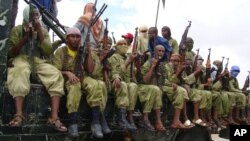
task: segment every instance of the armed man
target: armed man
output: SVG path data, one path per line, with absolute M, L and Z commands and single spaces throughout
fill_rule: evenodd
M 244 85 L 242 89 L 243 92 L 246 96 L 246 110 L 245 108 L 246 112 L 246 117 L 249 124 L 250 122 L 250 94 L 249 96 L 250 93 L 250 71 L 248 71 L 249 74 L 247 75 Z
M 95 4 L 90 2 L 86 4 L 83 11 L 83 15 L 81 16 L 80 17 L 76 23 L 75 23 L 74 27 L 76 27 L 80 30 L 82 35 L 82 37 L 81 42 L 82 46 L 87 36 L 88 32 L 88 28 L 90 27 L 90 34 L 89 38 L 91 45 L 91 47 L 95 47 L 94 48 L 98 46 L 98 42 L 102 39 L 104 35 L 104 31 L 105 27 L 103 22 L 98 16 L 98 18 L 94 24 L 92 26 L 91 23 L 92 23 L 95 16 L 97 16 Z
M 157 27 L 150 27 L 148 31 L 148 49 L 150 53 L 152 59 L 154 56 L 154 49 L 156 45 L 161 45 L 163 46 L 165 50 L 164 50 L 165 52 L 163 58 L 165 60 L 169 61 L 170 55 L 172 51 L 172 49 L 169 45 L 169 42 L 165 39 L 159 36 L 158 35 L 158 31 Z
M 142 67 L 142 72 L 144 83 L 158 86 L 162 91 L 162 93 L 167 95 L 169 99 L 172 103 L 174 107 L 175 111 L 174 112 L 174 117 L 170 127 L 173 128 L 177 128 L 186 129 L 191 127 L 187 126 L 186 126 L 181 123 L 180 118 L 181 110 L 183 109 L 184 99 L 188 99 L 186 90 L 183 88 L 176 85 L 176 81 L 178 81 L 177 75 L 180 73 L 180 69 L 176 71 L 175 69 L 179 63 L 180 59 L 179 55 L 177 55 L 171 56 L 171 64 L 167 64 L 163 57 L 165 53 L 165 49 L 162 45 L 158 45 L 155 47 L 154 58 L 148 60 Z M 159 125 L 161 125 L 160 122 L 158 126 L 163 128 L 161 129 L 164 130 L 164 125 L 160 126 Z M 162 104 L 163 103 L 158 103 L 158 105 Z
M 135 55 L 131 54 L 129 58 L 127 60 L 126 57 L 128 46 L 126 40 L 122 39 L 118 40 L 114 47 L 116 50 L 114 54 L 109 58 L 108 57 L 108 61 L 111 65 L 111 75 L 112 91 L 114 92 L 115 98 L 115 104 L 118 109 L 118 125 L 124 129 L 131 130 L 133 131 L 137 129 L 132 116 L 138 96 L 137 93 L 137 89 L 138 87 L 136 83 L 131 80 L 130 73 L 129 73 L 130 68 L 128 67 L 131 63 L 135 57 Z M 128 121 L 126 118 L 126 113 L 128 113 Z
M 169 44 L 172 49 L 172 52 L 170 53 L 177 53 L 178 55 L 179 51 L 179 46 L 177 40 L 172 37 L 171 30 L 168 26 L 163 26 L 161 30 L 162 37 L 168 40 Z
M 86 91 L 86 98 L 87 102 L 91 109 L 92 114 L 92 118 L 91 129 L 93 136 L 98 138 L 102 138 L 103 134 L 107 134 L 111 132 L 103 115 L 104 109 L 106 105 L 107 99 L 107 91 L 105 83 L 102 81 L 93 79 L 88 75 L 92 74 L 95 68 L 94 63 L 92 56 L 92 48 L 88 42 L 86 48 L 87 54 L 83 57 L 80 51 L 81 39 L 81 34 L 78 28 L 72 27 L 67 31 L 66 41 L 67 45 L 56 50 L 53 60 L 53 64 L 61 71 L 65 79 L 65 84 L 67 91 L 67 107 L 69 115 L 70 120 L 69 131 L 70 136 L 74 137 L 78 136 L 78 132 L 77 119 L 78 115 L 77 113 L 80 103 L 81 96 L 83 92 L 82 90 Z M 82 58 L 86 59 L 80 64 Z M 78 73 L 79 72 L 82 74 L 78 75 Z
M 9 93 L 13 96 L 15 105 L 16 113 L 14 117 L 9 124 L 11 126 L 22 126 L 24 118 L 23 113 L 23 106 L 24 98 L 30 91 L 30 77 L 39 79 L 45 87 L 49 94 L 51 98 L 51 115 L 49 116 L 48 123 L 53 126 L 57 130 L 63 132 L 67 132 L 67 128 L 60 122 L 58 115 L 60 101 L 60 97 L 64 95 L 63 77 L 59 71 L 55 67 L 48 63 L 48 60 L 44 59 L 52 53 L 52 47 L 49 35 L 47 30 L 42 27 L 40 19 L 40 15 L 39 11 L 36 6 L 30 4 L 24 8 L 23 13 L 23 25 L 18 25 L 12 29 L 9 39 L 8 45 L 10 50 L 9 51 L 9 60 L 11 65 L 9 66 L 8 71 L 7 82 Z
M 213 81 L 212 92 L 214 94 L 218 95 L 216 107 L 218 107 L 214 109 L 213 118 L 213 119 L 218 128 L 225 128 L 226 124 L 224 121 L 228 122 L 230 124 L 239 124 L 237 123 L 236 123 L 233 117 L 233 110 L 235 106 L 235 98 L 233 93 L 229 93 L 228 91 L 225 91 L 225 88 L 223 83 L 225 83 L 222 78 L 228 76 L 228 69 L 224 69 L 223 71 L 223 61 L 217 60 L 216 59 L 213 63 L 214 66 L 212 67 L 211 72 L 211 77 Z
M 237 78 L 238 74 L 240 73 L 240 69 L 239 66 L 235 65 L 233 65 L 230 70 L 229 81 L 229 92 L 231 92 L 235 93 L 235 100 L 236 104 L 235 117 L 236 122 L 241 123 L 242 123 L 246 124 L 247 122 L 246 118 L 245 113 L 246 102 L 249 102 L 245 100 L 247 99 L 246 98 L 245 93 L 244 95 L 242 91 L 239 87 L 239 84 Z M 246 104 L 249 105 L 249 103 Z

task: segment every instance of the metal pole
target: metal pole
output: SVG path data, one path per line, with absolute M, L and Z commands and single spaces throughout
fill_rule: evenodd
M 155 27 L 157 27 L 158 16 L 159 10 L 160 0 L 158 0 L 158 3 L 156 16 Z

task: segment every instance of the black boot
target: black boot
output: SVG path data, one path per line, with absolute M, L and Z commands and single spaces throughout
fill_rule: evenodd
M 129 123 L 126 118 L 126 110 L 124 109 L 118 109 L 118 124 L 122 129 L 126 129 L 132 131 L 136 130 L 129 124 Z
M 129 123 L 133 129 L 133 130 L 137 130 L 137 128 L 134 122 L 133 117 L 133 111 L 131 110 L 132 111 L 128 111 L 127 114 L 127 118 L 129 122 Z
M 103 138 L 102 128 L 101 127 L 99 119 L 100 119 L 100 108 L 98 107 L 92 107 L 92 117 L 91 130 L 94 137 L 99 138 Z
M 111 133 L 111 131 L 108 125 L 104 114 L 102 112 L 101 114 L 101 122 L 102 130 L 103 134 L 107 134 Z
M 78 137 L 79 136 L 78 132 L 77 117 L 78 117 L 76 112 L 72 113 L 69 114 L 70 124 L 68 129 L 68 133 L 70 137 Z

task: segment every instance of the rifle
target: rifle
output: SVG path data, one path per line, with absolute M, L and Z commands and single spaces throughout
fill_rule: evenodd
M 36 78 L 35 72 L 33 71 L 35 71 L 34 68 L 35 70 L 34 66 L 35 62 L 34 64 L 34 50 L 36 45 L 37 47 L 37 31 L 33 31 L 33 22 L 34 24 L 33 18 L 33 14 L 34 6 L 31 5 L 31 2 L 29 5 L 30 10 L 29 11 L 29 16 L 28 31 L 26 32 L 29 32 L 28 43 L 30 48 L 28 52 L 31 73 L 31 76 L 30 76 L 32 80 L 35 80 Z
M 224 90 L 229 90 L 229 75 L 227 74 L 228 75 L 224 75 L 222 78 L 222 86 Z M 226 58 L 227 61 L 225 66 L 224 71 L 228 71 L 228 68 L 229 58 Z
M 116 44 L 116 40 L 114 36 L 114 32 L 111 32 L 113 41 L 114 41 L 114 44 Z
M 249 74 L 247 76 L 243 87 L 242 90 L 244 94 L 249 95 L 250 92 L 249 87 L 250 79 L 249 81 L 250 77 L 250 71 L 248 71 Z
M 228 70 L 228 68 L 229 58 L 226 58 L 227 61 L 225 66 L 224 70 Z
M 105 83 L 109 91 L 111 90 L 111 86 L 109 78 L 109 74 L 108 63 L 107 59 L 108 53 L 107 54 L 103 60 L 102 59 L 103 69 L 103 80 Z M 103 51 L 109 50 L 108 43 L 108 20 L 107 18 L 104 20 L 106 25 L 104 31 L 103 43 L 102 50 Z
M 77 56 L 76 56 L 78 60 L 77 59 L 77 63 L 75 67 L 75 74 L 78 78 L 82 78 L 83 74 L 83 68 L 85 60 L 85 56 L 87 55 L 87 51 L 86 48 L 90 48 L 90 42 L 89 38 L 91 29 L 90 31 L 90 29 L 96 22 L 102 14 L 107 7 L 106 3 L 105 5 L 104 3 L 103 5 L 96 15 L 95 16 L 94 18 L 93 15 L 94 15 L 96 8 L 97 0 L 95 0 L 94 6 L 92 12 L 92 17 L 89 24 L 87 32 L 87 35 L 83 44 L 83 46 L 80 46 L 78 49 Z
M 135 30 L 134 40 L 132 48 L 132 52 L 131 55 L 134 55 L 135 54 L 137 50 L 137 46 L 138 42 L 137 43 L 138 39 L 138 27 L 136 27 Z M 136 79 L 134 71 L 134 62 L 135 61 L 131 62 L 130 72 L 130 76 L 131 82 L 137 82 Z
M 197 63 L 199 55 L 199 48 L 195 51 L 197 51 L 197 53 L 195 57 L 195 59 L 193 63 L 193 73 L 195 71 L 197 67 Z
M 181 41 L 179 45 L 179 54 L 182 56 L 181 59 L 182 62 L 185 62 L 185 58 L 186 48 L 185 43 L 189 29 L 191 26 L 191 21 L 188 21 L 189 23 L 184 32 L 182 36 Z
M 210 58 L 211 52 L 211 48 L 207 49 L 209 50 L 209 53 L 207 58 L 206 65 L 205 78 L 205 82 L 208 82 L 208 79 L 211 78 L 211 62 Z M 207 87 L 206 89 L 208 89 Z
M 45 8 L 36 0 L 32 0 L 28 1 L 29 0 L 23 0 L 28 4 L 34 3 L 38 8 L 41 14 L 44 24 L 46 25 L 54 31 L 61 40 L 65 43 L 66 41 L 66 30 L 64 26 L 60 24 L 59 20 L 55 17 Z

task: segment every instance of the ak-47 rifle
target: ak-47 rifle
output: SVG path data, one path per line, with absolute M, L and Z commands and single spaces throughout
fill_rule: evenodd
M 116 40 L 114 36 L 114 32 L 111 32 L 113 41 L 114 41 L 114 44 L 116 44 Z
M 102 61 L 103 67 L 103 80 L 105 83 L 109 91 L 111 90 L 111 86 L 109 76 L 109 70 L 107 58 L 108 58 L 108 52 Z M 106 24 L 104 31 L 103 43 L 102 47 L 102 51 L 106 51 L 110 50 L 110 47 L 108 47 L 108 31 L 109 33 L 108 28 L 108 20 L 107 18 L 103 21 L 105 21 L 105 26 Z
M 179 45 L 179 53 L 181 56 L 181 62 L 184 63 L 185 61 L 186 47 L 185 43 L 186 41 L 187 36 L 189 29 L 191 26 L 191 21 L 188 21 L 189 23 L 184 32 L 182 36 L 181 41 Z
M 226 62 L 224 70 L 228 70 L 229 58 L 226 58 L 227 62 Z
M 206 63 L 206 69 L 205 80 L 207 83 L 208 80 L 211 76 L 211 62 L 210 58 L 211 54 L 211 48 L 207 49 L 209 50 L 209 52 Z
M 60 24 L 59 20 L 55 17 L 49 12 L 48 12 L 46 8 L 44 8 L 37 0 L 33 0 L 27 1 L 29 0 L 23 0 L 28 4 L 34 3 L 38 8 L 41 14 L 44 24 L 46 25 L 54 31 L 61 40 L 65 43 L 66 39 L 66 30 L 64 26 Z
M 249 89 L 250 85 L 249 82 L 250 84 L 250 71 L 248 71 L 249 74 L 247 76 L 243 87 L 242 90 L 245 95 L 249 95 L 250 91 L 250 87 Z
M 229 88 L 229 74 L 224 74 L 226 75 L 222 76 L 221 80 L 222 78 L 222 86 L 224 90 L 228 90 Z M 224 71 L 228 71 L 229 58 L 226 58 L 227 61 L 225 65 Z
M 133 55 L 137 52 L 138 38 L 138 27 L 135 28 L 134 41 L 133 43 L 131 55 Z M 131 82 L 138 82 L 136 80 L 134 68 L 134 62 L 135 61 L 131 62 L 130 71 L 130 76 Z
M 197 67 L 197 63 L 199 55 L 199 48 L 195 51 L 197 51 L 197 53 L 194 60 L 192 67 L 193 67 L 193 73 L 195 71 Z
M 92 12 L 92 17 L 89 24 L 87 32 L 87 35 L 84 42 L 83 41 L 83 46 L 80 46 L 78 49 L 77 56 L 76 56 L 78 60 L 77 59 L 77 63 L 75 67 L 75 74 L 78 78 L 82 78 L 83 76 L 83 67 L 85 62 L 85 58 L 87 54 L 87 48 L 90 48 L 90 38 L 89 40 L 90 34 L 91 29 L 90 31 L 90 29 L 96 22 L 100 17 L 104 11 L 107 7 L 106 3 L 105 5 L 104 3 L 103 5 L 96 15 L 94 17 L 94 15 L 96 8 L 97 0 L 95 0 L 94 6 Z

